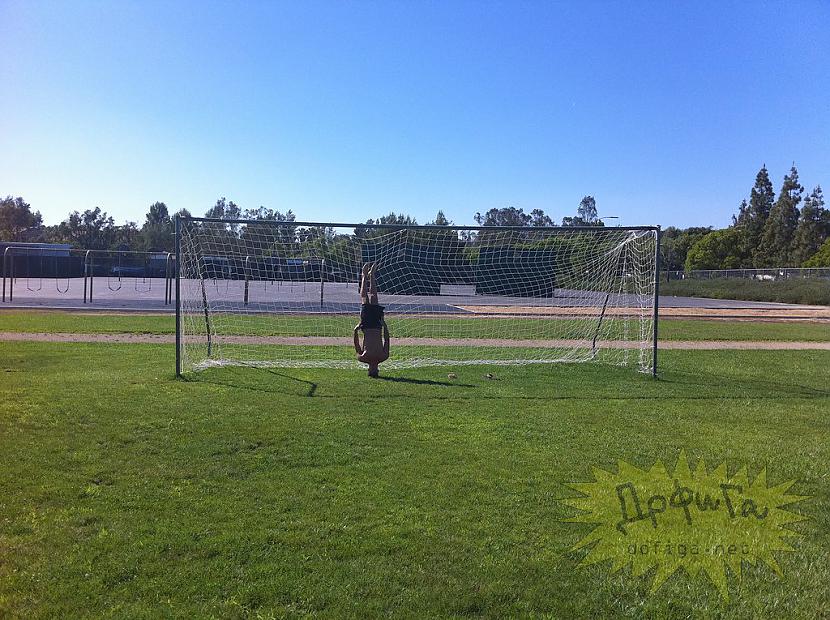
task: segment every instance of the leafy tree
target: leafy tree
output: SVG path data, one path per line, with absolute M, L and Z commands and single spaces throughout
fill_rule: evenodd
M 205 218 L 226 219 L 241 219 L 241 208 L 232 201 L 228 201 L 224 196 L 217 200 L 215 205 L 205 212 Z
M 577 210 L 577 214 L 586 224 L 591 225 L 598 221 L 598 217 L 595 198 L 589 195 L 590 196 L 584 196 L 581 201 Z
M 830 236 L 830 212 L 824 206 L 824 200 L 821 187 L 817 186 L 804 201 L 804 206 L 801 211 L 795 234 L 793 246 L 793 261 L 794 265 L 800 265 L 816 254 L 824 241 Z
M 109 216 L 98 207 L 88 209 L 82 212 L 74 211 L 57 227 L 55 240 L 70 243 L 76 247 L 87 249 L 111 249 L 116 237 L 116 229 L 113 218 Z
M 768 218 L 775 201 L 775 193 L 765 163 L 757 174 L 754 186 L 751 190 L 750 201 L 743 200 L 740 206 L 738 215 L 733 217 L 733 225 L 744 229 L 744 247 L 740 249 L 742 254 L 749 258 L 758 247 Z
M 741 258 L 739 249 L 743 241 L 744 230 L 733 227 L 708 233 L 691 246 L 686 257 L 685 266 L 685 271 L 717 269 L 731 269 L 740 267 Z
M 505 207 L 503 208 L 493 208 L 489 210 L 483 215 L 477 212 L 473 218 L 479 226 L 530 226 L 532 221 L 532 216 L 524 213 L 523 209 L 512 207 Z
M 163 202 L 156 202 L 151 205 L 147 214 L 145 224 L 160 226 L 165 226 L 169 224 L 170 218 L 166 204 Z
M 383 216 L 377 220 L 376 224 L 390 224 L 413 225 L 417 225 L 416 219 L 404 214 L 396 214 L 392 212 L 388 215 Z M 367 223 L 371 223 L 370 219 Z
M 578 207 L 576 216 L 567 216 L 562 219 L 562 226 L 570 227 L 577 226 L 604 226 L 604 222 L 598 217 L 596 202 L 593 196 L 584 196 L 580 202 Z
M 416 219 L 404 214 L 397 214 L 392 212 L 377 219 L 369 219 L 364 223 L 367 225 L 379 224 L 390 225 L 417 225 Z M 371 229 L 359 224 L 354 230 L 355 236 L 359 238 L 376 237 L 395 230 L 394 228 L 382 229 Z
M 828 238 L 814 255 L 803 264 L 804 267 L 830 267 L 830 238 Z
M 0 240 L 19 242 L 33 240 L 33 236 L 41 232 L 43 222 L 40 212 L 32 212 L 30 205 L 20 197 L 7 196 L 0 200 Z
M 671 226 L 661 232 L 661 256 L 662 268 L 666 271 L 679 271 L 684 269 L 687 255 L 690 248 L 699 240 L 711 232 L 712 227 L 692 227 L 684 230 Z
M 143 234 L 138 228 L 136 223 L 128 221 L 123 225 L 115 227 L 113 231 L 113 238 L 111 244 L 111 249 L 124 250 L 140 250 L 144 249 Z
M 779 197 L 770 212 L 764 227 L 763 232 L 755 258 L 756 266 L 782 267 L 790 265 L 792 260 L 794 239 L 799 217 L 798 205 L 801 201 L 801 195 L 804 189 L 799 182 L 797 169 L 793 165 L 789 174 L 785 176 Z
M 537 227 L 545 227 L 554 225 L 552 218 L 545 214 L 543 210 L 537 208 L 531 211 L 531 220 L 530 225 Z
M 476 212 L 474 219 L 479 226 L 490 227 L 490 226 L 539 227 L 551 226 L 553 222 L 551 218 L 545 214 L 542 209 L 533 209 L 530 214 L 526 214 L 522 208 L 506 207 L 504 208 L 494 208 L 487 211 L 484 215 Z M 482 231 L 475 233 L 468 231 L 462 231 L 461 239 L 470 242 L 477 241 L 481 243 L 493 237 L 493 233 Z M 544 232 L 524 231 L 515 235 L 527 241 L 539 240 L 544 236 Z
M 65 241 L 62 236 L 61 228 L 61 224 L 57 224 L 53 225 L 46 225 L 42 227 L 39 233 L 38 238 L 40 241 L 48 243 L 64 243 Z
M 150 207 L 141 230 L 141 243 L 142 249 L 149 251 L 172 251 L 174 247 L 173 230 L 173 224 L 168 212 L 166 204 L 162 202 L 155 202 Z
M 205 214 L 205 218 L 222 219 L 240 219 L 242 212 L 240 207 L 232 201 L 228 201 L 224 196 L 217 200 L 214 206 L 207 210 Z M 239 224 L 228 224 L 221 227 L 217 226 L 217 231 L 221 230 L 225 231 L 225 236 L 233 237 L 238 235 L 239 229 Z
M 259 224 L 252 222 L 246 224 L 241 234 L 241 238 L 254 238 L 258 235 L 265 238 L 272 238 L 279 243 L 288 243 L 294 240 L 296 236 L 297 227 L 292 224 L 281 225 L 275 228 L 270 224 Z M 284 213 L 261 206 L 256 209 L 246 209 L 244 212 L 244 219 L 294 222 L 297 218 L 291 209 Z

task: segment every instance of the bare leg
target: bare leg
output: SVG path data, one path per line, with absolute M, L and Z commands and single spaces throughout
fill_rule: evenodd
M 376 305 L 378 304 L 377 283 L 376 279 L 377 263 L 372 263 L 369 273 L 369 303 Z
M 369 304 L 369 283 L 370 279 L 369 272 L 369 262 L 363 265 L 361 276 L 360 288 L 361 304 Z

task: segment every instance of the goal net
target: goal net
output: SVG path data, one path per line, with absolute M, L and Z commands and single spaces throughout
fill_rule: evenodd
M 326 225 L 256 220 L 234 222 L 183 217 L 178 223 L 177 370 L 187 371 L 225 365 L 345 368 L 363 367 L 355 358 L 352 333 L 360 314 L 359 278 L 363 263 L 376 263 L 378 294 L 391 335 L 391 355 L 383 368 L 599 361 L 653 371 L 658 228 L 588 227 L 584 228 L 402 227 L 359 225 Z

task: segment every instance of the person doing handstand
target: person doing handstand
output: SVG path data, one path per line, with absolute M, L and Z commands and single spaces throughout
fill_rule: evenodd
M 389 355 L 390 338 L 388 328 L 384 320 L 383 307 L 378 304 L 376 275 L 377 263 L 367 264 L 362 267 L 360 288 L 361 302 L 360 322 L 354 329 L 354 347 L 359 361 L 368 365 L 368 376 L 375 378 L 379 376 L 379 364 L 388 359 Z M 360 331 L 363 331 L 363 343 L 360 342 Z

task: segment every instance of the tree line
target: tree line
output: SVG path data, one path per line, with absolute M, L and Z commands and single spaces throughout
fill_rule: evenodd
M 664 231 L 661 245 L 664 268 L 671 270 L 703 270 L 786 267 L 830 267 L 830 211 L 826 207 L 821 187 L 816 185 L 806 197 L 795 164 L 784 177 L 780 191 L 777 197 L 765 164 L 758 172 L 748 199 L 742 200 L 730 227 L 714 231 L 711 227 L 679 229 L 671 226 Z
M 777 197 L 765 164 L 758 173 L 748 198 L 741 202 L 730 226 L 719 231 L 707 226 L 682 229 L 671 226 L 663 231 L 661 249 L 663 269 L 678 270 L 818 266 L 830 266 L 830 211 L 826 208 L 821 186 L 816 186 L 806 197 L 795 164 L 785 177 Z M 67 243 L 77 248 L 149 251 L 174 251 L 173 218 L 175 214 L 191 216 L 185 208 L 172 214 L 164 201 L 151 204 L 141 226 L 131 220 L 119 225 L 101 207 L 73 212 L 59 224 L 45 225 L 40 213 L 21 197 L 0 198 L 0 241 Z M 475 214 L 473 220 L 479 226 L 551 226 L 556 222 L 540 208 L 526 213 L 519 207 L 502 207 Z M 291 210 L 284 212 L 263 207 L 245 209 L 222 196 L 204 213 L 205 217 L 221 219 L 272 220 L 292 222 L 297 218 Z M 604 226 L 594 196 L 582 197 L 574 216 L 562 217 L 561 226 Z M 371 230 L 364 225 L 417 225 L 417 220 L 409 215 L 394 212 L 371 220 L 353 230 L 357 237 L 369 236 Z M 453 226 L 441 210 L 427 225 Z M 287 225 L 286 232 L 292 236 L 300 233 L 313 236 L 314 232 Z
M 45 225 L 40 211 L 33 211 L 30 204 L 21 197 L 8 196 L 0 200 L 0 241 L 35 243 L 66 243 L 78 248 L 100 250 L 122 250 L 171 252 L 174 248 L 174 215 L 192 216 L 186 208 L 172 214 L 164 201 L 151 204 L 140 227 L 136 222 L 129 221 L 117 226 L 114 219 L 99 207 L 70 213 L 66 219 L 55 225 Z M 261 206 L 253 209 L 243 209 L 233 201 L 221 196 L 205 213 L 203 217 L 227 220 L 273 220 L 286 222 L 285 229 L 293 236 L 297 234 L 314 235 L 313 231 L 298 228 L 289 224 L 297 219 L 292 210 L 282 212 Z M 507 207 L 474 214 L 475 223 L 484 226 L 552 226 L 554 221 L 539 208 L 526 215 L 521 208 Z M 586 225 L 602 227 L 603 223 L 598 216 L 594 197 L 586 196 L 581 200 L 576 216 L 563 218 L 562 226 Z M 418 225 L 417 220 L 411 216 L 393 212 L 375 219 L 369 219 L 353 231 L 357 237 L 368 236 L 372 224 L 396 225 Z M 439 210 L 435 218 L 426 224 L 451 227 L 453 223 Z M 239 234 L 240 227 L 232 224 L 229 228 L 231 233 Z M 245 228 L 257 229 L 255 222 Z

